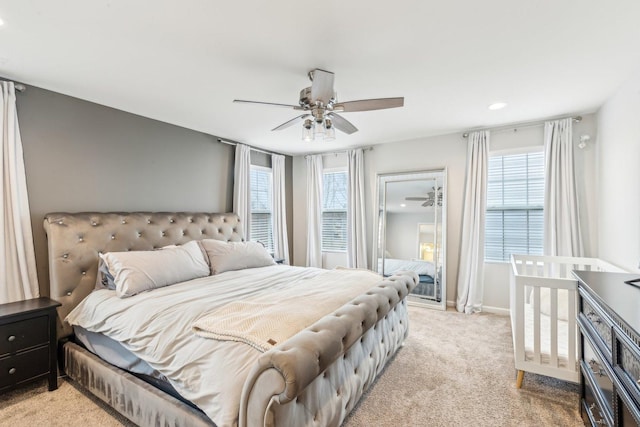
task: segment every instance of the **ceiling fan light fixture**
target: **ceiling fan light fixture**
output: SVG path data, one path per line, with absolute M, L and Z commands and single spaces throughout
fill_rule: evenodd
M 314 137 L 313 124 L 311 120 L 310 119 L 306 119 L 303 124 L 302 134 L 302 138 L 305 142 L 309 142 L 313 141 Z
M 335 140 L 335 129 L 332 124 L 331 119 L 325 119 L 325 129 L 324 140 L 327 141 L 331 141 Z

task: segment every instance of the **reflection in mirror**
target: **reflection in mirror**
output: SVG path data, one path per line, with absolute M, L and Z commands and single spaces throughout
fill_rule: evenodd
M 389 276 L 400 270 L 410 270 L 416 272 L 420 279 L 419 285 L 413 290 L 409 300 L 416 303 L 446 310 L 445 254 L 446 190 L 446 169 L 430 171 L 378 175 L 378 217 L 375 233 L 377 240 L 374 252 L 374 260 L 379 272 L 385 276 Z

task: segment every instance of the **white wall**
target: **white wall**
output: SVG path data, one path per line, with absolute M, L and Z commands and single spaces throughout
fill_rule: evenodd
M 599 200 L 598 208 L 598 257 L 631 271 L 639 272 L 638 265 L 640 261 L 640 82 L 640 72 L 636 72 L 598 111 L 598 163 L 597 176 Z
M 371 264 L 375 215 L 376 174 L 382 173 L 405 172 L 447 168 L 447 220 L 446 261 L 447 301 L 455 302 L 465 174 L 466 170 L 466 139 L 457 133 L 448 135 L 377 145 L 370 151 L 365 152 L 365 178 L 367 215 L 367 225 L 368 259 Z M 592 144 L 584 150 L 576 149 L 575 158 L 581 221 L 581 226 L 585 240 L 585 255 L 594 255 L 597 246 L 595 217 L 591 214 L 597 211 L 595 195 L 596 182 L 595 169 L 596 121 L 594 115 L 584 115 L 582 122 L 574 125 L 574 141 L 578 141 L 580 134 L 589 134 L 592 138 Z M 304 265 L 306 258 L 306 165 L 303 155 L 293 159 L 294 197 L 294 265 Z M 487 263 L 485 271 L 484 305 L 490 309 L 508 309 L 509 272 L 507 263 Z M 493 133 L 491 137 L 491 151 L 510 150 L 533 146 L 543 147 L 543 126 L 535 126 L 514 131 Z

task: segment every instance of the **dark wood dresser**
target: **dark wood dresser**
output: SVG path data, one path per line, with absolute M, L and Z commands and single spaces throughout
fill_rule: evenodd
M 45 297 L 4 304 L 0 305 L 0 393 L 10 390 L 24 383 L 47 376 L 50 391 L 57 389 L 57 352 L 56 329 L 56 308 L 61 304 Z
M 640 288 L 624 283 L 625 281 L 640 278 L 640 274 L 615 273 L 584 271 L 574 271 L 575 276 L 579 279 L 578 288 L 579 293 L 578 322 L 580 330 L 581 368 L 581 413 L 585 425 L 632 426 L 640 425 Z

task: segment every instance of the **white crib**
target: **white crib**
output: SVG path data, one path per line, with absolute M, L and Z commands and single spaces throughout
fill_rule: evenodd
M 577 281 L 572 274 L 573 270 L 607 271 L 620 272 L 624 270 L 598 259 L 590 258 L 543 256 L 511 255 L 510 310 L 517 377 L 516 387 L 521 387 L 525 371 L 573 382 L 579 382 L 578 328 L 576 320 L 577 300 Z

